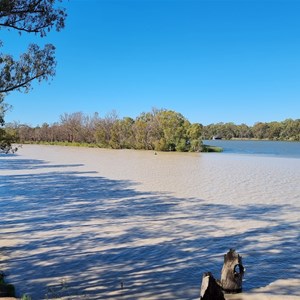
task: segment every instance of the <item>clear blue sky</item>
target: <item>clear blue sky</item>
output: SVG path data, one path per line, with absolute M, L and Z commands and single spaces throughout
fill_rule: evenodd
M 51 84 L 44 82 L 34 85 L 34 89 L 28 94 L 12 93 L 5 100 L 14 107 L 6 116 L 6 122 L 16 121 L 33 125 L 57 122 L 61 114 L 81 111 L 87 114 L 98 112 L 103 116 L 115 109 L 120 117 L 129 116 L 134 118 L 142 112 L 148 112 L 154 107 L 174 110 L 181 113 L 192 122 L 207 124 L 221 122 L 245 123 L 251 125 L 258 121 L 281 121 L 287 118 L 300 118 L 300 1 L 295 0 L 162 0 L 72 0 L 62 2 L 67 9 L 68 16 L 65 29 L 59 33 L 52 33 L 42 40 L 23 34 L 20 38 L 16 33 L 1 31 L 1 38 L 4 42 L 6 52 L 12 51 L 16 53 L 26 49 L 28 41 L 37 39 L 40 43 L 54 43 L 57 48 L 57 73 Z

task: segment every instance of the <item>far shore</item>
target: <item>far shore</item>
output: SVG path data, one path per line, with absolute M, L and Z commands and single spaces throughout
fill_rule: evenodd
M 56 146 L 77 147 L 95 148 L 104 149 L 111 149 L 113 148 L 100 148 L 98 144 L 90 143 L 69 142 L 64 142 L 24 142 L 24 145 L 43 145 Z M 210 144 L 203 144 L 202 149 L 203 150 L 199 152 L 222 152 L 223 150 L 221 147 L 209 145 Z M 158 151 L 153 149 L 151 150 L 142 150 L 122 148 L 123 149 L 113 149 L 115 150 L 130 150 L 145 151 L 164 152 L 171 153 L 178 152 L 182 152 L 180 151 Z M 14 147 L 18 147 L 18 144 L 15 144 Z M 20 144 L 19 147 L 22 147 L 22 144 Z

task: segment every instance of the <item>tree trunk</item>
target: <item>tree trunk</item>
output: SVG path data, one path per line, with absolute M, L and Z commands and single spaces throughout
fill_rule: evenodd
M 215 279 L 210 272 L 208 272 L 203 274 L 201 288 L 200 296 L 200 300 L 225 300 L 222 289 L 221 289 L 220 285 L 218 285 Z
M 242 257 L 237 253 L 236 253 L 234 249 L 230 249 L 228 253 L 224 255 L 224 263 L 221 274 L 221 281 L 220 283 L 223 290 L 228 293 L 238 293 L 242 291 L 242 281 L 244 273 L 244 268 L 242 264 Z

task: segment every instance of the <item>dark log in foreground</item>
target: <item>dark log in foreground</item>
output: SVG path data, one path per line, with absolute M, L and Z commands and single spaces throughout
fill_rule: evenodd
M 215 279 L 210 272 L 208 272 L 203 274 L 201 288 L 200 296 L 200 300 L 225 300 L 222 289 L 221 288 L 217 283 Z
M 9 284 L 0 284 L 0 298 L 7 297 L 14 297 L 15 295 L 15 290 L 13 285 Z
M 228 253 L 224 255 L 224 263 L 221 274 L 221 280 L 220 284 L 221 284 L 223 290 L 228 293 L 238 293 L 242 291 L 242 281 L 245 269 L 244 268 L 242 264 L 242 257 L 237 253 L 236 253 L 234 249 L 230 249 Z
M 0 298 L 7 297 L 14 297 L 15 295 L 15 289 L 13 285 L 5 283 L 4 279 L 5 275 L 4 272 L 0 271 Z

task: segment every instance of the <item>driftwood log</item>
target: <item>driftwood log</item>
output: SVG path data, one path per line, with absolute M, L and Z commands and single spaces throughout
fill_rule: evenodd
M 242 281 L 244 274 L 245 269 L 244 268 L 242 264 L 242 257 L 237 253 L 236 253 L 234 249 L 230 249 L 228 253 L 224 255 L 224 262 L 223 267 L 221 273 L 221 277 L 220 284 L 223 290 L 227 293 L 240 293 L 242 290 Z
M 203 274 L 201 287 L 200 296 L 200 300 L 225 300 L 222 289 L 213 276 L 210 272 L 208 272 Z
M 225 300 L 224 293 L 240 293 L 242 290 L 242 281 L 244 274 L 245 270 L 242 264 L 242 258 L 234 249 L 230 249 L 224 256 L 224 262 L 223 267 L 221 273 L 221 280 L 216 280 L 210 272 L 203 273 L 200 295 L 200 300 Z

